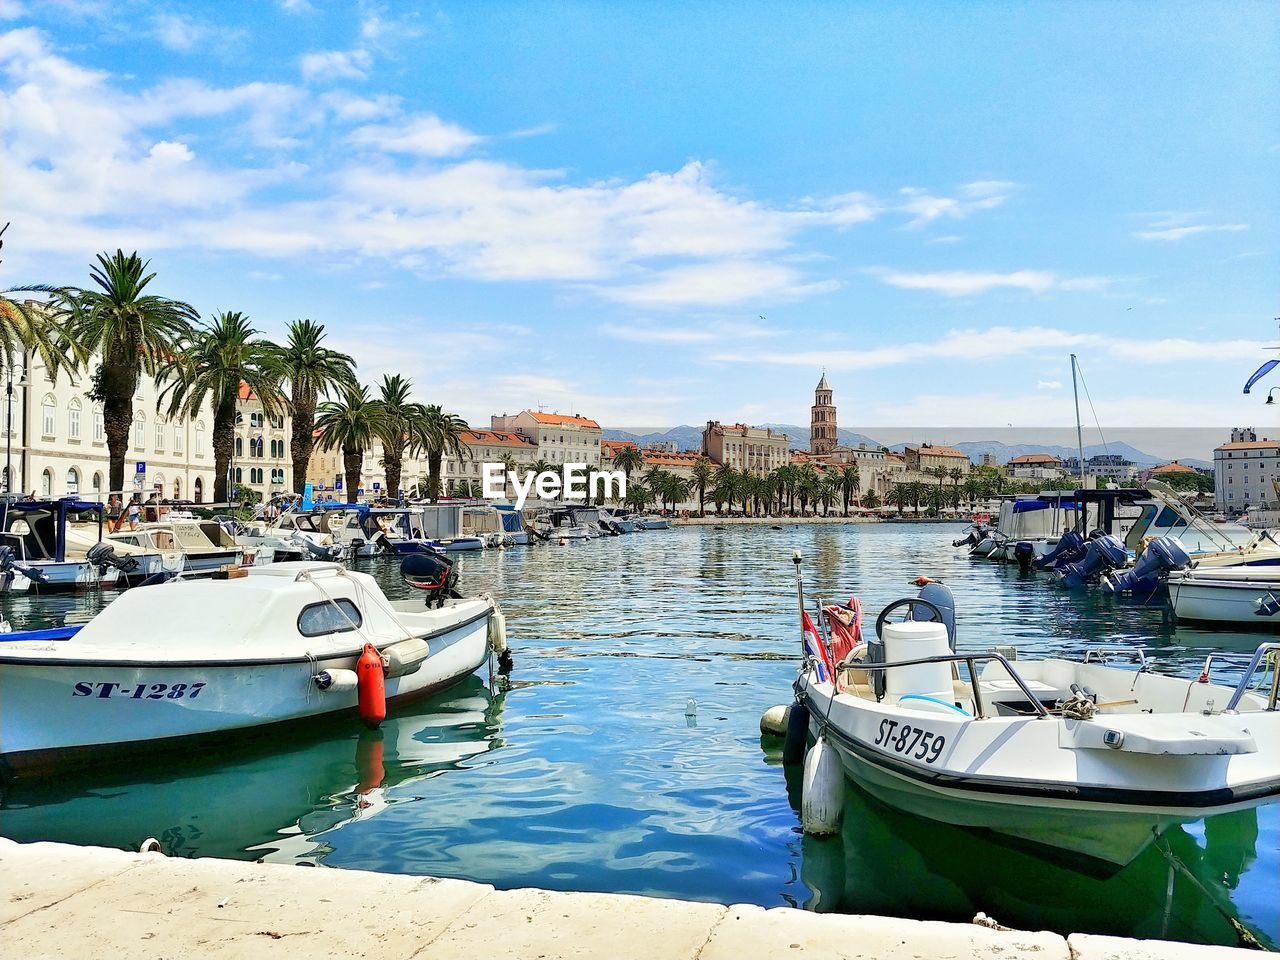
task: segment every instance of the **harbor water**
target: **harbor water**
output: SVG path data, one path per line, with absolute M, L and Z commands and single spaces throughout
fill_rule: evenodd
M 131 848 L 153 835 L 171 855 L 229 857 L 464 878 L 510 887 L 623 892 L 732 903 L 967 921 L 981 910 L 1009 926 L 1235 944 L 1237 923 L 1274 948 L 1280 938 L 1280 805 L 1175 827 L 1127 867 L 1108 873 L 970 831 L 900 815 L 850 788 L 840 836 L 816 841 L 798 831 L 798 773 L 781 766 L 780 744 L 760 739 L 757 721 L 768 706 L 789 701 L 799 647 L 791 551 L 802 550 L 809 596 L 838 601 L 858 594 L 869 613 L 913 591 L 909 579 L 924 574 L 946 580 L 957 596 L 961 650 L 1012 644 L 1025 656 L 1080 655 L 1090 644 L 1145 646 L 1156 671 L 1192 678 L 1212 654 L 1214 679 L 1235 678 L 1262 637 L 1174 627 L 1160 609 L 1126 605 L 1098 592 L 1070 595 L 1013 568 L 971 560 L 950 545 L 959 525 L 783 526 L 779 529 L 690 527 L 591 542 L 468 553 L 459 561 L 465 592 L 492 591 L 502 602 L 515 661 L 509 689 L 493 695 L 482 674 L 440 696 L 393 712 L 379 732 L 365 731 L 350 717 L 253 735 L 243 746 L 178 753 L 108 769 L 9 785 L 0 799 L 0 836 Z M 6 598 L 3 613 L 15 627 L 40 626 L 94 610 L 101 598 L 87 597 Z M 360 561 L 394 598 L 408 595 L 393 561 Z

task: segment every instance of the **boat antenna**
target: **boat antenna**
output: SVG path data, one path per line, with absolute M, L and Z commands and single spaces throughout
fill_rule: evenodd
M 1085 464 L 1077 380 L 1077 358 L 1074 353 L 1070 355 L 1072 370 L 1073 390 L 1078 448 L 1078 462 L 1081 488 L 1085 488 Z
M 801 654 L 802 664 L 807 662 L 808 652 L 804 622 L 804 615 L 805 611 L 804 600 L 803 580 L 801 571 L 802 557 L 801 551 L 797 549 L 792 552 L 792 560 L 795 572 L 798 606 L 800 614 Z

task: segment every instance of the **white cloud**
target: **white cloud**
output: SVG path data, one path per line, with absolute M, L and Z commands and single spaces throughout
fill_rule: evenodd
M 1036 385 L 1037 389 L 1048 390 L 1057 390 L 1061 388 L 1062 384 L 1060 381 L 1055 380 L 1051 381 L 1039 380 Z
M 601 288 L 600 293 L 609 299 L 633 305 L 666 306 L 700 305 L 721 306 L 752 302 L 775 302 L 792 300 L 837 289 L 836 281 L 806 282 L 798 271 L 783 265 L 759 261 L 723 261 L 714 263 L 674 267 L 657 273 L 652 279 Z
M 863 370 L 936 360 L 958 360 L 968 362 L 998 361 L 1026 355 L 1060 356 L 1068 350 L 1087 350 L 1120 359 L 1128 363 L 1160 364 L 1188 361 L 1236 360 L 1257 353 L 1260 344 L 1245 340 L 1218 340 L 1196 341 L 1178 338 L 1130 339 L 1101 334 L 1076 332 L 1046 327 L 1018 327 L 996 326 L 984 329 L 958 329 L 934 340 L 905 342 L 886 346 L 787 352 L 774 351 L 745 353 L 723 352 L 712 358 L 717 361 L 732 363 L 818 367 L 836 370 Z
M 1180 226 L 1171 226 L 1134 232 L 1134 236 L 1142 240 L 1172 242 L 1181 240 L 1199 234 L 1217 232 L 1237 232 L 1247 230 L 1248 224 L 1237 223 L 1233 224 L 1196 224 Z
M 1003 288 L 1024 290 L 1036 294 L 1045 293 L 1060 283 L 1058 277 L 1052 272 L 1036 270 L 1021 270 L 1007 273 L 964 271 L 952 271 L 917 273 L 894 271 L 877 271 L 880 278 L 886 284 L 904 289 L 929 291 L 952 297 L 972 296 Z
M 678 345 L 731 340 L 769 338 L 779 336 L 783 331 L 750 322 L 685 322 L 678 325 L 662 325 L 642 321 L 630 324 L 605 323 L 600 328 L 600 332 L 614 339 L 640 343 Z
M 309 82 L 314 80 L 329 81 L 340 79 L 365 79 L 372 64 L 372 58 L 368 51 L 363 49 L 355 49 L 348 51 L 318 51 L 305 54 L 300 58 L 300 69 L 303 79 Z
M 909 228 L 920 228 L 942 218 L 955 219 L 964 219 L 979 211 L 993 209 L 1008 200 L 1016 186 L 1009 181 L 977 181 L 962 185 L 956 197 L 938 196 L 920 188 L 905 187 L 899 192 L 903 198 L 897 205 L 896 209 L 911 215 L 912 219 L 905 225 Z
M 301 14 L 314 12 L 314 8 L 308 0 L 280 0 L 281 9 L 290 14 Z
M 153 27 L 156 39 L 163 45 L 174 51 L 189 51 L 205 34 L 204 28 L 192 19 L 171 13 L 156 14 L 153 20 Z
M 349 137 L 351 143 L 384 152 L 409 154 L 426 157 L 447 157 L 459 155 L 484 138 L 453 124 L 445 122 L 433 114 L 421 114 L 396 124 L 370 125 L 357 128 Z
M 0 0 L 0 19 L 15 19 L 24 15 L 25 11 L 23 4 L 15 0 Z

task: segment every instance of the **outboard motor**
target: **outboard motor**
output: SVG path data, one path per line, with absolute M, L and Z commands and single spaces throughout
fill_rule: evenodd
M 1132 568 L 1113 572 L 1103 578 L 1104 589 L 1116 593 L 1147 594 L 1153 593 L 1160 587 L 1162 575 L 1168 571 L 1183 569 L 1191 562 L 1191 558 L 1176 537 L 1169 536 L 1153 539 Z
M 456 588 L 458 573 L 452 560 L 444 554 L 423 553 L 406 555 L 400 565 L 401 576 L 408 585 L 426 593 L 426 606 L 442 607 L 446 599 L 462 597 Z
M 289 538 L 290 542 L 302 548 L 313 558 L 324 561 L 337 561 L 340 556 L 340 550 L 336 545 L 326 546 L 318 544 L 296 531 Z
M 944 583 L 921 577 L 916 582 L 920 587 L 918 594 L 919 599 L 933 604 L 941 613 L 943 622 L 947 629 L 949 644 L 953 653 L 956 648 L 956 607 L 953 593 Z M 934 620 L 938 618 L 931 616 L 927 617 L 915 616 L 917 620 L 925 619 Z
M 15 572 L 25 577 L 33 583 L 42 584 L 48 581 L 47 575 L 38 569 L 27 565 L 17 560 L 13 548 L 9 546 L 0 546 L 0 576 L 7 578 Z
M 105 542 L 100 542 L 86 551 L 86 559 L 100 568 L 112 567 L 127 575 L 136 572 L 141 564 L 136 557 L 127 555 L 122 557 L 116 554 L 113 546 Z
M 1063 533 L 1055 547 L 1050 552 L 1035 560 L 1033 566 L 1038 569 L 1056 569 L 1068 563 L 1077 562 L 1082 559 L 1086 548 L 1085 538 L 1079 533 L 1073 530 Z
M 1094 581 L 1104 572 L 1121 567 L 1127 562 L 1128 557 L 1124 545 L 1117 537 L 1108 534 L 1090 541 L 1083 558 L 1078 562 L 1065 565 L 1059 572 L 1060 581 L 1066 588 L 1075 589 L 1083 587 Z
M 1018 566 L 1021 573 L 1029 573 L 1032 569 L 1036 556 L 1034 545 L 1030 542 L 1026 541 L 1019 541 L 1014 545 L 1013 552 L 1014 559 Z
M 975 547 L 989 534 L 989 530 L 985 524 L 973 524 L 970 528 L 968 534 L 964 537 L 953 541 L 953 547 L 958 547 L 967 546 L 971 548 Z

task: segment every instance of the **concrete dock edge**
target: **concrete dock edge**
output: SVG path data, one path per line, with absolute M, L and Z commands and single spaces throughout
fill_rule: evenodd
M 744 958 L 846 958 L 850 960 L 969 960 L 974 957 L 1013 960 L 1239 960 L 1256 954 L 1237 949 L 1087 935 L 990 929 L 984 926 L 870 916 L 815 914 L 793 909 L 732 906 L 613 894 L 567 893 L 528 889 L 498 891 L 489 885 L 465 881 L 211 859 L 186 859 L 52 843 L 22 844 L 0 838 L 0 939 L 5 955 L 32 960 L 71 956 L 127 958 L 213 957 L 384 958 L 388 960 L 547 960 L 598 957 L 620 960 L 737 960 Z

